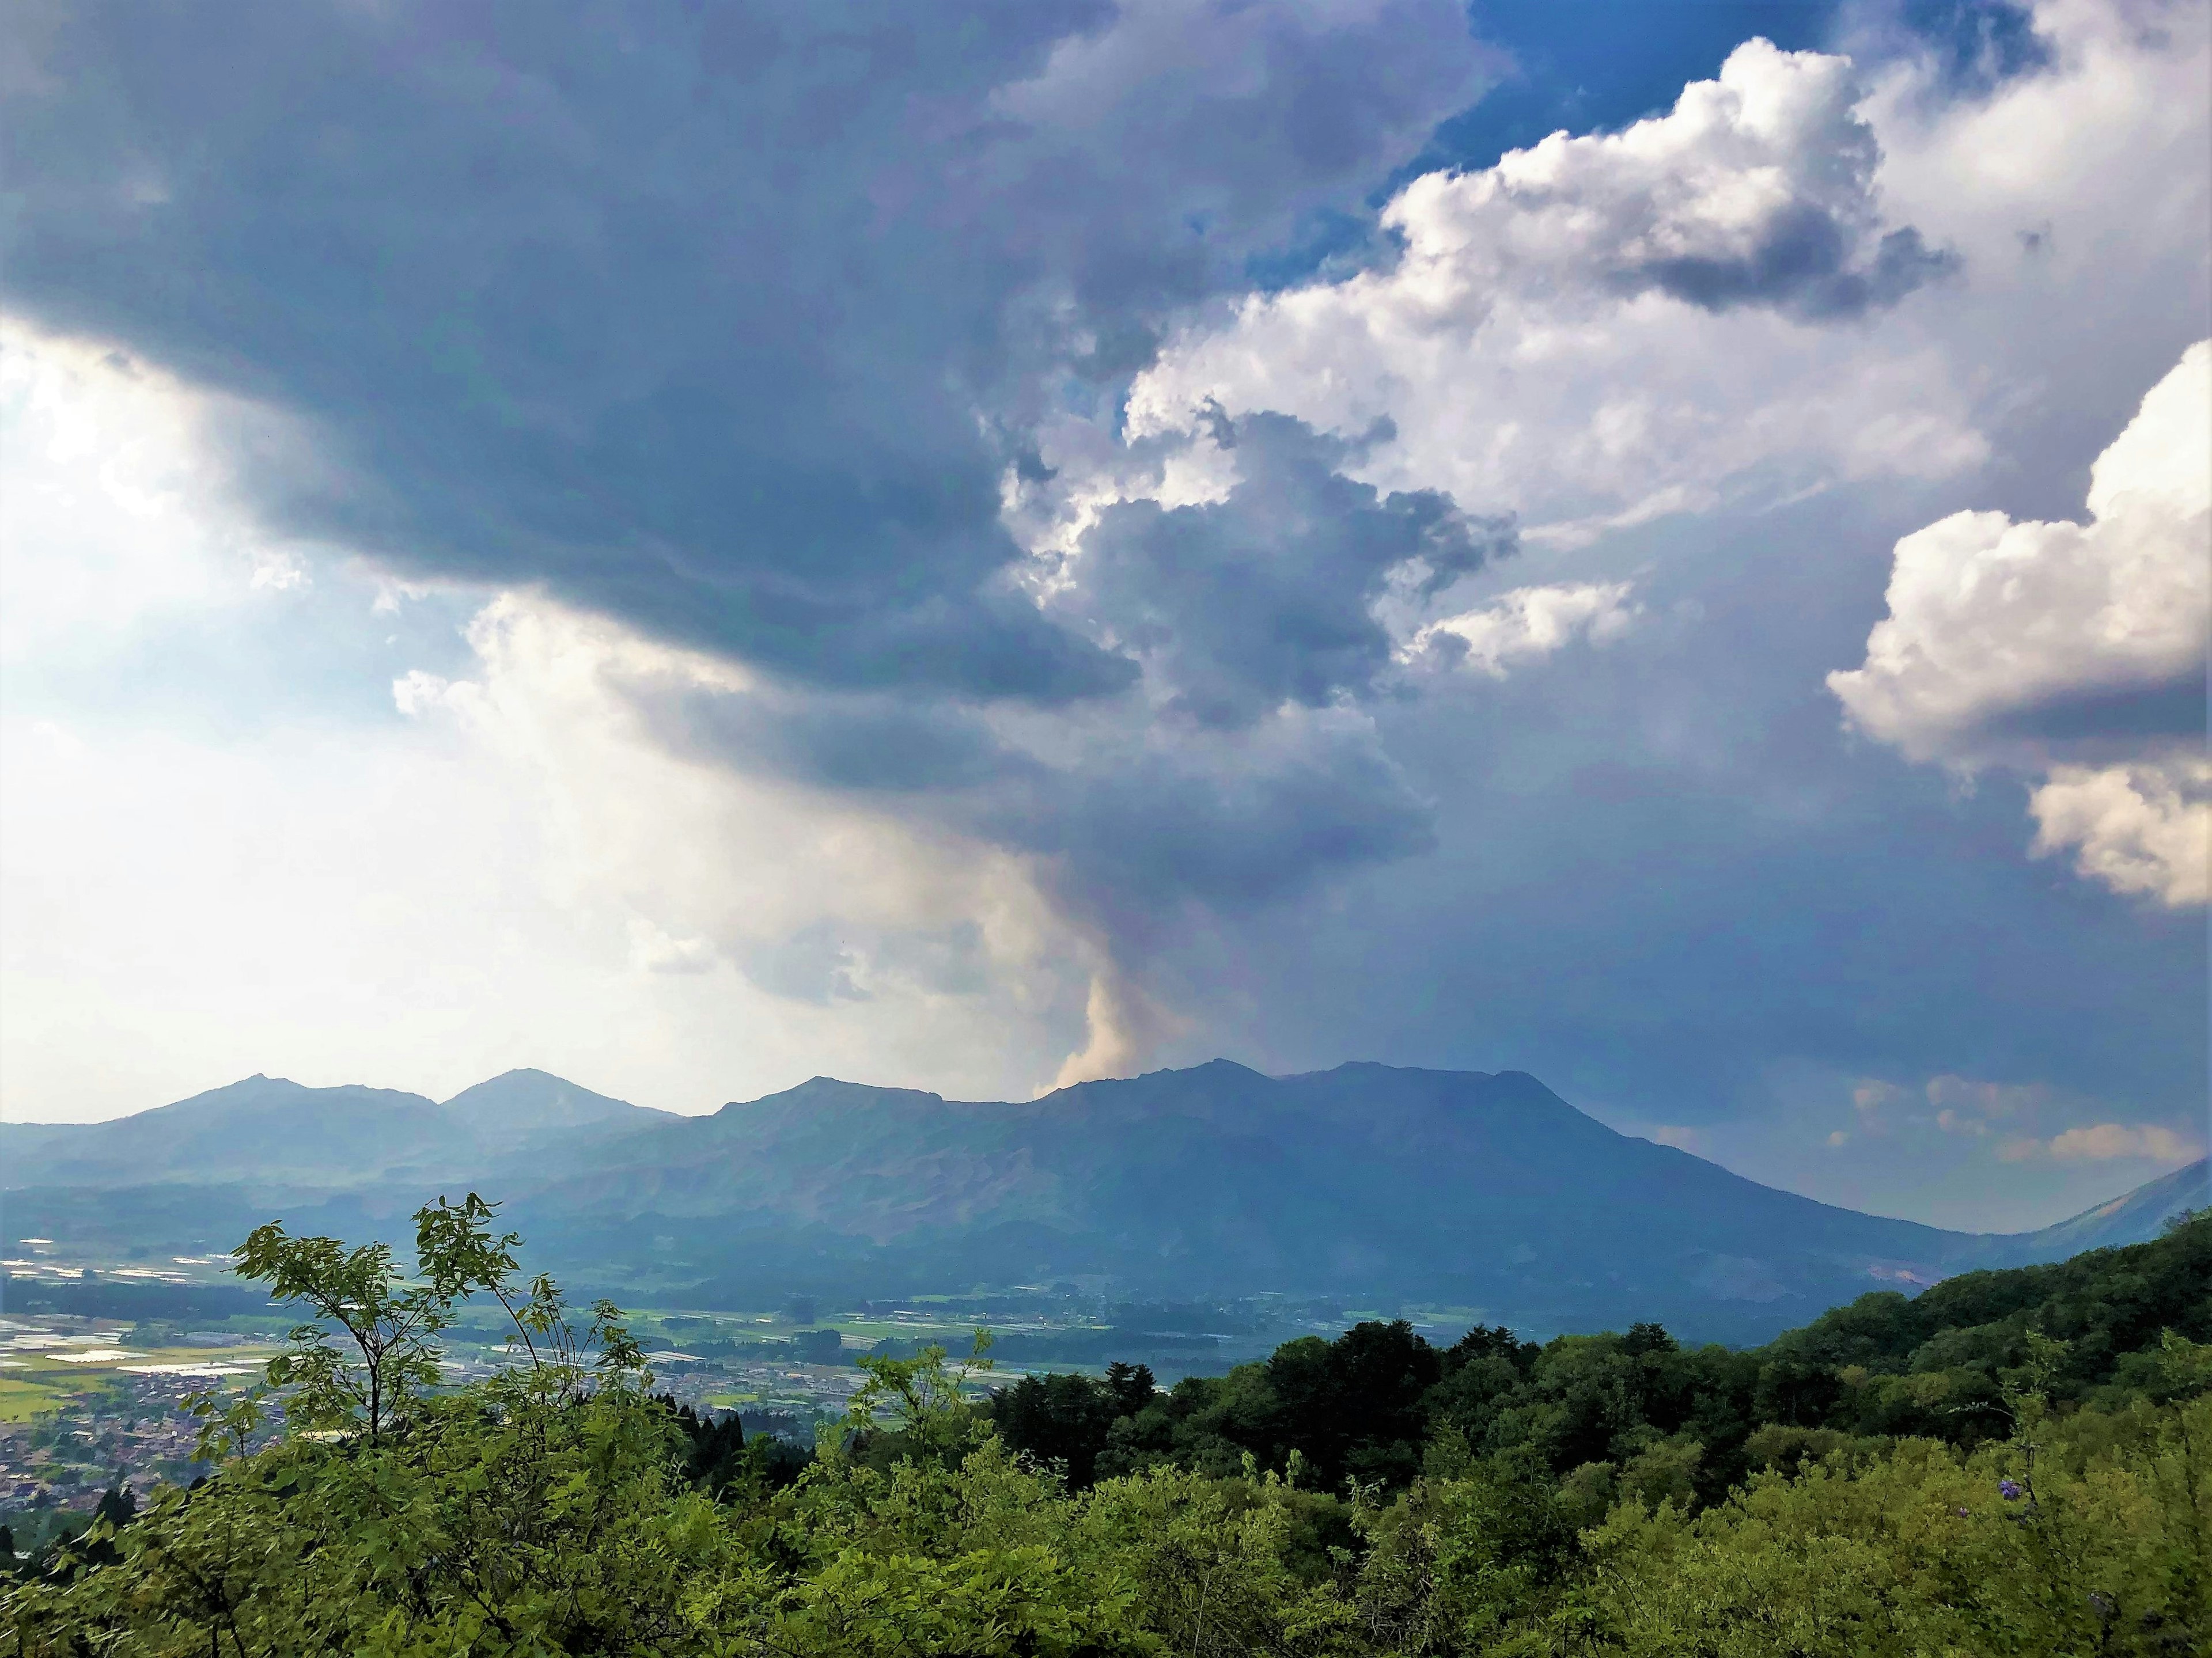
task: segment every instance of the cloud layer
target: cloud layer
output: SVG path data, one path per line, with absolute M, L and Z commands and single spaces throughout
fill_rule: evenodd
M 1826 1144 L 1856 1078 L 1971 1076 L 2071 1102 L 2033 1134 L 2172 1127 L 2203 1078 L 2204 939 L 2179 902 L 2205 783 L 2169 722 L 2195 598 L 2155 492 L 2192 440 L 2142 396 L 2207 330 L 2203 8 L 2049 0 L 1991 56 L 1848 10 L 1808 52 L 1742 40 L 1662 99 L 1560 113 L 1557 137 L 1455 167 L 1414 162 L 1510 63 L 1453 4 L 1384 0 L 1260 7 L 1073 0 L 1066 5 L 672 12 L 596 5 L 519 30 L 495 8 L 295 6 L 129 24 L 76 7 L 10 14 L 6 112 L 23 183 L 0 270 L 9 337 L 1 940 L 17 1016 L 0 1027 L 10 1110 L 108 1110 L 259 1069 L 438 1087 L 519 1062 L 686 1108 L 832 1071 L 985 1095 L 1226 1052 L 1280 1071 L 1355 1057 L 1536 1072 L 1579 1100 L 1832 1196 L 1933 1213 L 1945 1164 Z M 2086 1200 L 2136 1164 L 2047 1154 L 2008 1166 L 2018 1204 Z M 1839 730 L 1828 671 L 1865 690 L 1864 741 Z M 1948 1154 L 1991 1160 L 2001 1137 L 1928 1129 Z

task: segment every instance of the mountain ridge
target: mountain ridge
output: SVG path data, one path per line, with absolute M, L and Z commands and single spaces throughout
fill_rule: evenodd
M 1359 1062 L 1280 1078 L 1222 1061 L 1077 1084 L 1024 1102 L 969 1102 L 822 1077 L 698 1117 L 648 1111 L 533 1071 L 511 1071 L 441 1103 L 393 1090 L 315 1090 L 261 1076 L 106 1124 L 0 1126 L 12 1206 L 46 1233 L 125 1209 L 143 1229 L 233 1226 L 255 1206 L 345 1236 L 442 1191 L 471 1187 L 507 1200 L 509 1219 L 561 1271 L 659 1304 L 756 1304 L 786 1290 L 903 1294 L 980 1284 L 1093 1279 L 1168 1298 L 1266 1294 L 1448 1303 L 1547 1328 L 1590 1327 L 1655 1309 L 1686 1333 L 1752 1339 L 1873 1287 L 1915 1288 L 1967 1267 L 2055 1257 L 2094 1242 L 2148 1236 L 2189 1189 L 2185 1169 L 2037 1233 L 1968 1234 L 1847 1209 L 1754 1182 L 1691 1153 L 1618 1133 L 1524 1073 L 1446 1072 Z
M 157 1183 L 224 1178 L 249 1161 L 262 1177 L 281 1176 L 341 1189 L 386 1179 L 404 1169 L 479 1160 L 503 1133 L 531 1138 L 610 1122 L 674 1117 L 593 1093 L 544 1072 L 518 1068 L 474 1085 L 441 1102 L 410 1091 L 351 1084 L 318 1088 L 261 1073 L 144 1111 L 88 1124 L 0 1124 L 0 1154 L 5 1154 L 6 1186 Z

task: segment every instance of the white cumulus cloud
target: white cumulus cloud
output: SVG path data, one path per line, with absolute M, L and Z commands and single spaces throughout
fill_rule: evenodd
M 1889 615 L 1871 631 L 1863 666 L 1828 677 L 1856 727 L 1918 759 L 1966 762 L 2019 750 L 2021 743 L 2002 722 L 2087 693 L 2126 691 L 2202 676 L 2212 579 L 2212 343 L 2197 343 L 2144 398 L 2138 414 L 2094 465 L 2087 523 L 2015 523 L 2001 512 L 1959 512 L 1898 542 L 1888 592 Z
M 2063 1162 L 2101 1162 L 2124 1159 L 2140 1159 L 2170 1164 L 2185 1163 L 2202 1155 L 2202 1149 L 2168 1127 L 2156 1124 L 2139 1125 L 2106 1122 L 2069 1128 L 2045 1140 L 2022 1137 L 2007 1141 L 1997 1151 L 2001 1159 L 2017 1163 L 2044 1157 Z
M 1456 651 L 1466 666 L 1503 679 L 1511 665 L 1547 657 L 1578 637 L 1600 646 L 1619 637 L 1632 626 L 1638 609 L 1630 599 L 1633 584 L 1624 582 L 1531 586 L 1506 592 L 1488 604 L 1425 625 L 1413 636 L 1405 652 L 1409 659 L 1438 650 Z
M 1870 632 L 1864 664 L 1827 679 L 1855 727 L 1917 759 L 1966 769 L 1998 762 L 2048 773 L 2033 799 L 2039 854 L 2076 847 L 2080 870 L 2120 891 L 2152 893 L 2171 905 L 2205 902 L 2212 841 L 2212 775 L 2190 732 L 2202 715 L 2208 629 L 2212 628 L 2212 342 L 2197 342 L 2145 397 L 2136 415 L 2094 465 L 2086 523 L 2014 522 L 2001 512 L 1960 512 L 1897 542 L 1888 595 L 1889 615 Z
M 2032 849 L 2039 856 L 2075 847 L 2077 871 L 2121 892 L 2150 894 L 2175 907 L 2212 902 L 2212 762 L 2184 754 L 2159 763 L 2104 768 L 2058 767 L 2030 799 L 2030 810 L 2039 827 Z
M 1382 214 L 1398 249 L 1374 269 L 1245 301 L 1179 333 L 1131 391 L 1127 428 L 1139 446 L 1206 431 L 1214 411 L 1285 413 L 1360 446 L 1354 475 L 1382 489 L 1444 489 L 1469 512 L 1514 511 L 1530 548 L 1567 550 L 1662 517 L 1784 501 L 1841 483 L 1960 479 L 2021 457 L 2057 400 L 2111 408 L 2118 389 L 2139 392 L 2145 339 L 2170 363 L 2166 321 L 2204 292 L 2206 13 L 2200 4 L 2045 0 L 2033 12 L 2046 59 L 1981 95 L 1960 96 L 1932 56 L 1849 58 L 1748 42 L 1666 112 L 1615 133 L 1557 134 L 1482 171 L 1433 173 L 1407 183 Z M 1043 434 L 1049 463 L 1126 494 L 1130 456 L 1066 421 Z
M 1245 302 L 1227 327 L 1198 329 L 1177 342 L 1133 390 L 1128 424 L 1139 435 L 1193 427 L 1207 407 L 1275 410 L 1352 436 L 1390 422 L 1388 440 L 1372 443 L 1361 475 L 1387 488 L 1444 487 L 1465 504 L 1514 507 L 1534 541 L 1577 544 L 1610 526 L 1705 507 L 1753 487 L 1771 496 L 1838 476 L 1948 474 L 1981 460 L 1987 448 L 1932 349 L 1916 337 L 1877 336 L 1836 322 L 1880 309 L 1948 273 L 1948 257 L 1884 214 L 1876 179 L 1880 153 L 1850 61 L 1751 40 L 1730 55 L 1718 79 L 1686 87 L 1674 110 L 1614 134 L 1554 136 L 1480 173 L 1431 173 L 1408 184 L 1382 215 L 1403 250 L 1389 267 Z

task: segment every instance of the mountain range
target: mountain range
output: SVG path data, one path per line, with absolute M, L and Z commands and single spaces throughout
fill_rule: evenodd
M 1972 1266 L 2022 1264 L 2154 1236 L 2166 1213 L 2203 1199 L 2209 1172 L 2201 1162 L 2040 1232 L 1970 1235 L 1849 1211 L 1759 1184 L 1681 1151 L 1622 1134 L 1580 1113 L 1528 1074 L 1432 1072 L 1361 1063 L 1279 1078 L 1219 1060 L 1190 1069 L 1076 1085 L 1027 1102 L 969 1102 L 824 1078 L 696 1118 L 636 1108 L 536 1071 L 514 1071 L 444 1101 L 363 1087 L 315 1089 L 260 1076 L 137 1115 L 88 1125 L 0 1124 L 0 1178 L 15 1235 L 158 1254 L 228 1247 L 264 1218 L 349 1237 L 403 1236 L 404 1216 L 434 1193 L 476 1189 L 503 1200 L 535 1263 L 637 1304 L 758 1309 L 793 1293 L 864 1297 L 1073 1281 L 1133 1296 L 1193 1302 L 1268 1296 L 1363 1308 L 1420 1303 L 1540 1331 L 1599 1327 L 1656 1315 L 1687 1336 L 1757 1341 L 1874 1287 L 1911 1289 Z

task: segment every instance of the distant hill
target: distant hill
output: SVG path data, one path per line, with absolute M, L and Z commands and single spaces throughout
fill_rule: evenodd
M 434 1181 L 481 1167 L 510 1146 L 611 1123 L 633 1125 L 669 1115 L 602 1096 L 539 1071 L 518 1070 L 476 1085 L 441 1104 L 412 1093 L 357 1086 L 317 1088 L 259 1075 L 163 1107 L 108 1121 L 81 1125 L 0 1124 L 0 1181 L 8 1188 L 45 1187 L 97 1188 L 179 1183 L 343 1190 L 419 1180 Z
M 356 1086 L 317 1089 L 260 1075 L 131 1116 L 86 1125 L 0 1125 L 0 1148 L 9 1187 L 52 1186 L 105 1188 L 146 1183 L 252 1181 L 258 1186 L 346 1187 L 446 1165 L 473 1149 L 473 1136 L 425 1097 L 405 1092 Z
M 1873 1288 L 1916 1288 L 1970 1266 L 2053 1259 L 2101 1243 L 2149 1237 L 2190 1191 L 2187 1169 L 2043 1232 L 2005 1237 L 1964 1234 L 1851 1212 L 1759 1185 L 1683 1151 L 1620 1134 L 1575 1109 L 1530 1076 L 1407 1070 L 1362 1063 L 1279 1079 L 1221 1062 L 1077 1086 L 1027 1102 L 971 1102 L 822 1078 L 700 1118 L 643 1111 L 537 1072 L 513 1072 L 443 1102 L 370 1089 L 313 1090 L 259 1078 L 135 1117 L 66 1130 L 20 1125 L 0 1135 L 11 1214 L 56 1238 L 133 1232 L 149 1244 L 234 1232 L 280 1206 L 292 1223 L 351 1236 L 381 1232 L 431 1193 L 471 1187 L 502 1199 L 538 1259 L 583 1282 L 659 1304 L 760 1307 L 793 1291 L 876 1296 L 1077 1279 L 1136 1296 L 1187 1300 L 1269 1295 L 1364 1308 L 1417 1301 L 1534 1329 L 1597 1328 L 1655 1316 L 1690 1336 L 1759 1340 Z

